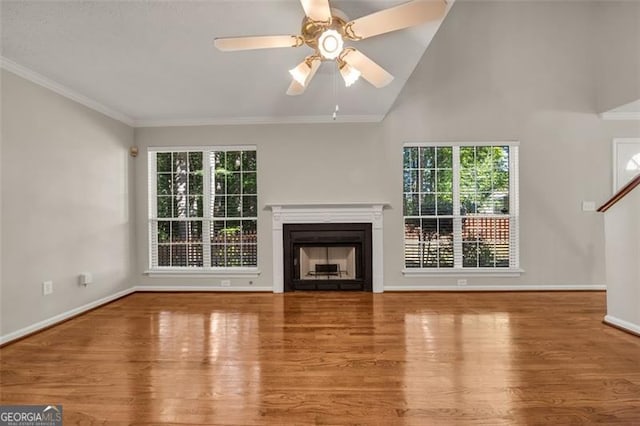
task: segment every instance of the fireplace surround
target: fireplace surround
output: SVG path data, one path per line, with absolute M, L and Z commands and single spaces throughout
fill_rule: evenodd
M 267 204 L 267 208 L 272 209 L 272 242 L 273 264 L 273 292 L 278 293 L 284 292 L 284 237 L 283 228 L 285 224 L 336 224 L 340 223 L 347 224 L 367 223 L 371 225 L 371 272 L 372 290 L 376 293 L 383 293 L 383 213 L 386 203 L 366 203 L 299 204 Z M 326 262 L 326 264 L 335 264 L 335 262 Z

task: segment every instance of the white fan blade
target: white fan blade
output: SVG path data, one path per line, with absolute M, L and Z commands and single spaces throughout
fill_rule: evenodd
M 390 84 L 394 77 L 384 69 L 361 52 L 355 49 L 351 49 L 343 56 L 343 60 L 352 67 L 359 71 L 360 71 L 362 77 L 377 88 L 381 88 Z
M 357 19 L 347 24 L 347 32 L 349 37 L 355 39 L 363 39 L 421 24 L 425 22 L 442 18 L 445 14 L 447 5 L 445 0 L 415 0 L 404 4 L 374 13 Z
M 306 87 L 300 84 L 294 79 L 292 79 L 292 82 L 289 87 L 286 93 L 287 95 L 291 96 L 295 96 L 303 94 L 306 89 Z
M 308 87 L 311 81 L 314 77 L 320 66 L 322 61 L 320 59 L 316 57 L 316 58 L 312 60 L 311 67 L 311 71 L 305 83 L 305 87 Z
M 259 49 L 293 47 L 297 47 L 301 45 L 298 36 L 288 35 L 282 35 L 280 36 L 256 36 L 242 37 L 216 38 L 214 41 L 214 45 L 220 50 L 225 52 L 230 51 L 235 51 Z
M 331 12 L 329 2 L 328 0 L 300 0 L 303 8 L 307 17 L 314 21 L 329 21 L 331 18 Z

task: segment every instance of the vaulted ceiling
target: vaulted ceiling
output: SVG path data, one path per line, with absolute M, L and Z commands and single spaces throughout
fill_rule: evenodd
M 215 37 L 249 35 L 299 34 L 304 12 L 298 0 L 134 1 L 6 1 L 2 0 L 2 55 L 5 68 L 39 79 L 94 105 L 113 116 L 137 126 L 210 123 L 315 122 L 331 121 L 336 103 L 341 107 L 337 121 L 379 121 L 386 115 L 443 21 L 438 21 L 356 42 L 355 46 L 394 75 L 395 79 L 389 86 L 378 90 L 362 79 L 346 89 L 333 62 L 324 62 L 304 95 L 292 97 L 285 94 L 291 80 L 288 71 L 313 51 L 308 47 L 273 49 L 223 53 L 214 48 L 212 42 Z M 406 1 L 368 0 L 334 0 L 330 3 L 352 19 L 400 4 Z

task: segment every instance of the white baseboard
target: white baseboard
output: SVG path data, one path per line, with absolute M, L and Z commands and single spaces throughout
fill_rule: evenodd
M 461 291 L 465 292 L 482 291 L 572 291 L 602 291 L 606 290 L 606 285 L 467 285 L 463 286 L 451 285 L 436 285 L 394 286 L 388 285 L 384 287 L 384 292 L 403 291 Z
M 606 315 L 604 318 L 604 322 L 609 325 L 628 331 L 639 336 L 640 336 L 640 325 L 634 324 L 630 322 L 620 319 L 610 315 Z
M 0 345 L 7 343 L 56 324 L 75 316 L 117 299 L 128 295 L 134 292 L 134 288 L 130 288 L 76 308 L 67 311 L 13 332 L 2 336 L 0 336 Z
M 273 292 L 273 287 L 257 286 L 227 287 L 195 286 L 176 286 L 136 286 L 62 313 L 11 333 L 0 336 L 0 345 L 7 343 L 61 322 L 65 320 L 120 298 L 136 292 Z M 387 292 L 400 291 L 485 291 L 599 291 L 606 290 L 606 285 L 544 285 L 502 286 L 498 285 L 488 286 L 438 286 L 431 285 L 409 286 L 388 286 L 383 289 Z M 640 335 L 640 326 L 606 315 L 605 322 L 630 331 Z
M 134 291 L 139 292 L 273 292 L 273 287 L 255 286 L 241 286 L 223 287 L 215 286 L 217 287 L 207 286 L 190 286 L 177 285 L 173 286 L 137 286 L 133 288 Z

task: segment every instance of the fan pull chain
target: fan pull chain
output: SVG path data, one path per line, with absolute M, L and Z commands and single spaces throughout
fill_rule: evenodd
M 334 113 L 333 111 L 332 117 L 333 121 L 336 121 L 337 117 L 337 113 L 339 112 L 339 106 L 337 102 L 337 77 L 336 79 L 337 71 L 337 62 L 336 64 L 336 68 L 334 69 L 333 78 L 333 91 L 334 99 L 336 103 Z

